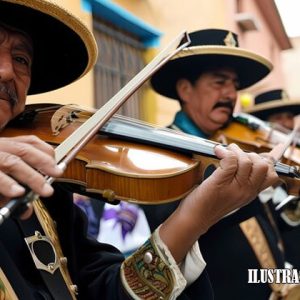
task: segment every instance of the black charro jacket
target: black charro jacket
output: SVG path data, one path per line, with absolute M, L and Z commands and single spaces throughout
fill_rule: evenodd
M 87 229 L 87 224 L 85 216 L 80 209 L 75 206 L 69 193 L 59 186 L 55 186 L 55 194 L 51 197 L 43 200 L 56 224 L 60 241 L 64 256 L 68 257 L 68 268 L 74 284 L 78 285 L 79 292 L 78 299 L 84 300 L 103 299 L 113 300 L 116 299 L 130 299 L 122 285 L 120 277 L 120 266 L 124 259 L 123 255 L 116 249 L 109 245 L 99 243 L 95 240 L 87 237 L 86 233 Z M 49 295 L 40 275 L 33 265 L 29 252 L 25 243 L 21 228 L 23 225 L 19 220 L 11 218 L 3 223 L 0 227 L 0 264 L 1 268 L 20 300 L 45 299 L 52 299 Z M 199 279 L 186 289 L 179 299 L 185 300 L 192 299 L 211 299 L 211 287 L 205 272 Z M 43 298 L 39 295 L 42 294 L 48 295 Z

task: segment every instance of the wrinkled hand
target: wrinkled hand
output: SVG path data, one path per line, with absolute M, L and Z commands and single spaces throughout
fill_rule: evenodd
M 215 153 L 220 160 L 219 167 L 191 193 L 182 201 L 179 206 L 174 212 L 161 226 L 159 230 L 160 237 L 169 249 L 177 263 L 181 262 L 193 245 L 207 230 L 224 216 L 238 208 L 244 206 L 256 197 L 260 191 L 278 182 L 279 178 L 274 168 L 274 160 L 278 159 L 278 155 L 282 150 L 282 145 L 276 146 L 271 152 L 260 155 L 253 153 L 245 153 L 236 145 L 232 144 L 225 148 L 219 145 L 215 149 Z
M 21 137 L 7 138 L 0 138 L 0 193 L 2 197 L 0 199 L 0 207 L 3 206 L 8 199 L 21 196 L 26 191 L 22 185 L 27 186 L 32 190 L 42 196 L 50 196 L 53 192 L 53 188 L 45 182 L 44 175 L 56 177 L 60 176 L 62 172 L 57 166 L 54 157 L 54 150 L 51 146 L 34 136 L 19 136 Z
M 221 159 L 219 166 L 210 177 L 209 177 L 196 189 L 187 197 L 181 207 L 191 212 L 199 223 L 200 229 L 205 231 L 227 214 L 247 204 L 252 200 L 263 190 L 279 181 L 278 176 L 274 168 L 274 158 L 280 149 L 275 147 L 270 153 L 261 155 L 254 153 L 245 153 L 236 144 L 232 144 L 225 148 L 221 146 L 217 146 L 215 150 L 217 157 Z M 195 217 L 198 213 L 198 218 Z

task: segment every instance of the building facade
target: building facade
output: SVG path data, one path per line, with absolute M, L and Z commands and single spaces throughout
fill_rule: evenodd
M 94 32 L 99 48 L 99 58 L 94 70 L 84 77 L 66 88 L 49 93 L 30 97 L 30 102 L 50 102 L 67 104 L 74 103 L 84 106 L 99 108 L 124 86 L 131 79 L 162 49 L 177 35 L 184 30 L 191 31 L 207 28 L 225 28 L 239 34 L 240 46 L 262 55 L 271 60 L 274 65 L 274 69 L 268 77 L 246 91 L 241 92 L 254 94 L 273 88 L 285 88 L 285 80 L 282 65 L 282 51 L 292 47 L 286 34 L 276 7 L 274 0 L 255 0 L 251 1 L 243 0 L 192 0 L 186 1 L 158 0 L 62 0 L 59 2 L 73 13 L 80 17 Z M 161 125 L 166 125 L 170 123 L 175 111 L 179 108 L 177 102 L 161 97 L 152 91 L 146 82 L 126 103 L 118 112 L 126 115 Z

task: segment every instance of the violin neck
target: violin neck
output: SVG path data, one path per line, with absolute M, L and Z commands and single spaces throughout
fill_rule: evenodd
M 218 143 L 200 138 L 171 129 L 159 127 L 155 127 L 151 124 L 126 117 L 117 115 L 115 115 L 101 128 L 101 132 L 111 136 L 116 136 L 123 139 L 135 141 L 142 143 L 149 144 L 189 154 L 200 154 L 215 157 L 214 148 Z

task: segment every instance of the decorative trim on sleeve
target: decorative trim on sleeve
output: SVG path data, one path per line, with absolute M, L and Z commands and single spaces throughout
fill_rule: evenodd
M 290 226 L 292 226 L 294 227 L 299 225 L 300 223 L 300 206 L 298 203 L 297 208 L 293 209 L 288 209 L 288 208 L 283 211 L 280 215 L 285 222 Z
M 180 271 L 172 256 L 170 254 L 166 246 L 162 244 L 157 229 L 150 239 L 133 254 L 124 261 L 121 268 L 121 276 L 124 287 L 133 299 L 159 299 L 163 300 L 168 299 L 175 299 L 182 291 L 186 285 L 186 281 Z

